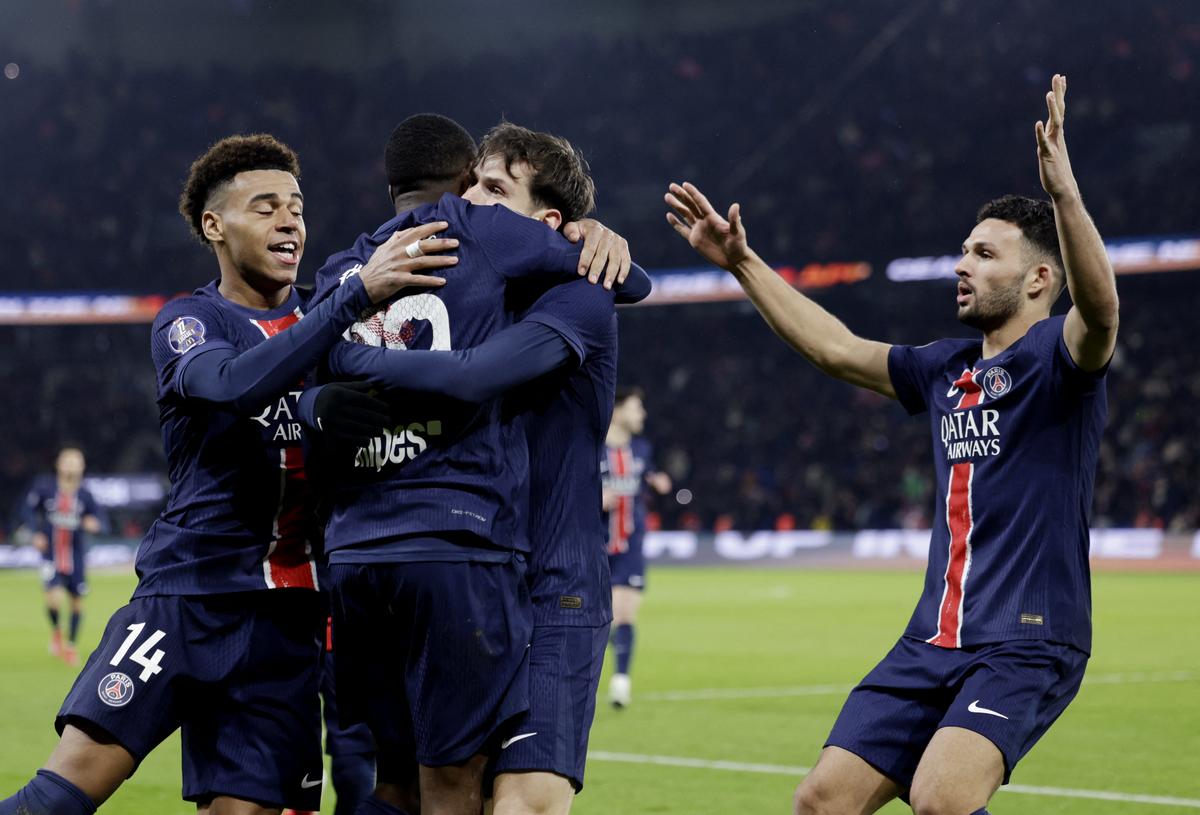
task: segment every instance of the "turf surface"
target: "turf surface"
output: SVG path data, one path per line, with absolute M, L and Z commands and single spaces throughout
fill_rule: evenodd
M 585 792 L 576 800 L 575 813 L 788 813 L 790 794 L 802 768 L 812 765 L 848 688 L 888 649 L 906 622 L 920 586 L 920 576 L 911 572 L 661 569 L 651 573 L 634 659 L 634 706 L 622 711 L 598 707 Z M 1099 574 L 1094 577 L 1096 648 L 1081 695 L 1015 772 L 1013 784 L 1023 788 L 1053 788 L 1040 793 L 1001 791 L 990 808 L 993 813 L 1159 813 L 1200 811 L 1200 574 Z M 25 782 L 54 745 L 52 719 L 76 672 L 46 654 L 47 631 L 35 573 L 0 571 L 0 642 L 4 655 L 0 679 L 0 798 Z M 179 800 L 179 749 L 176 735 L 153 754 L 101 812 L 122 813 L 186 813 L 194 810 Z M 96 574 L 81 639 L 85 653 L 95 645 L 107 616 L 127 598 L 134 581 L 129 574 Z M 1116 800 L 1072 796 L 1079 793 L 1116 792 Z M 1174 803 L 1138 801 L 1136 796 L 1183 799 Z M 883 812 L 909 811 L 897 802 Z M 329 795 L 323 812 L 333 812 Z

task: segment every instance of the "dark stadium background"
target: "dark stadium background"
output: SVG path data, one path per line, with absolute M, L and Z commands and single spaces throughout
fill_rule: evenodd
M 918 343 L 964 331 L 953 321 L 950 283 L 889 281 L 884 272 L 892 259 L 955 254 L 981 202 L 1004 193 L 1040 194 L 1033 131 L 1052 72 L 1069 76 L 1067 143 L 1087 203 L 1105 239 L 1197 237 L 1200 225 L 1200 7 L 1185 2 L 1085 3 L 925 1 L 903 3 L 775 2 L 436 3 L 345 2 L 49 0 L 0 4 L 0 295 L 19 303 L 68 292 L 170 295 L 199 286 L 216 274 L 213 257 L 191 239 L 174 205 L 189 162 L 215 139 L 234 132 L 271 131 L 300 152 L 310 235 L 300 279 L 308 283 L 324 257 L 389 216 L 381 165 L 382 144 L 394 123 L 414 111 L 445 112 L 479 135 L 502 118 L 565 135 L 585 151 L 599 186 L 597 217 L 629 238 L 636 259 L 652 271 L 699 267 L 696 256 L 665 225 L 662 195 L 669 180 L 693 180 L 720 206 L 740 200 L 753 246 L 777 267 L 869 263 L 870 277 L 813 292 L 854 329 L 883 340 Z M 774 338 L 745 301 L 636 307 L 622 313 L 621 379 L 646 388 L 650 437 L 687 503 L 667 495 L 653 507 L 663 530 L 927 528 L 932 491 L 927 427 L 887 402 L 822 377 Z M 92 473 L 163 476 L 146 324 L 33 324 L 0 308 L 0 525 L 9 536 L 22 495 L 64 442 L 82 444 Z M 1200 275 L 1183 270 L 1121 276 L 1122 330 L 1109 387 L 1110 416 L 1097 483 L 1093 526 L 1188 532 L 1200 527 L 1200 366 L 1195 344 Z M 156 505 L 115 511 L 116 531 L 136 538 Z

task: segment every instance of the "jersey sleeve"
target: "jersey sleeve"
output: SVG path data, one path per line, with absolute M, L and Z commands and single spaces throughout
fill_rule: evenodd
M 481 345 L 464 350 L 446 351 L 416 351 L 370 347 L 347 342 L 341 343 L 331 350 L 328 361 L 329 372 L 335 377 L 346 379 L 364 379 L 385 390 L 409 390 L 438 394 L 469 402 L 481 402 L 556 369 L 572 358 L 569 343 L 556 331 L 537 322 L 522 322 L 498 332 Z
M 151 332 L 151 352 L 157 374 L 159 399 L 182 394 L 179 387 L 183 370 L 198 356 L 219 349 L 234 349 L 224 318 L 216 304 L 196 295 L 168 302 L 155 318 Z
M 1048 361 L 1057 383 L 1073 392 L 1084 394 L 1093 392 L 1105 378 L 1112 360 L 1096 371 L 1086 371 L 1078 366 L 1070 354 L 1063 331 L 1066 317 L 1056 316 L 1035 325 L 1031 330 L 1039 333 L 1039 345 Z
M 616 341 L 615 294 L 582 278 L 551 288 L 540 297 L 523 316 L 521 321 L 539 323 L 557 332 L 570 347 L 578 366 L 596 351 L 609 346 Z
M 28 493 L 22 506 L 21 523 L 34 532 L 41 531 L 44 521 L 43 503 L 45 496 L 40 483 L 35 483 Z
M 373 250 L 372 236 L 361 234 L 351 248 L 330 256 L 316 273 L 314 293 L 305 310 L 306 314 L 316 307 L 338 289 L 348 277 L 362 267 Z
M 463 221 L 475 237 L 492 267 L 504 278 L 511 280 L 527 277 L 544 276 L 566 281 L 576 276 L 582 245 L 573 245 L 562 236 L 541 222 L 515 212 L 502 205 L 468 205 L 463 210 Z
M 939 343 L 935 342 L 922 346 L 893 345 L 888 354 L 888 369 L 890 378 L 898 400 L 910 415 L 916 415 L 928 410 L 928 396 L 930 383 L 935 372 L 940 366 L 942 359 Z
M 79 495 L 83 510 L 83 516 L 93 516 L 99 521 L 102 529 L 108 528 L 108 520 L 104 511 L 90 491 L 85 489 L 80 489 Z

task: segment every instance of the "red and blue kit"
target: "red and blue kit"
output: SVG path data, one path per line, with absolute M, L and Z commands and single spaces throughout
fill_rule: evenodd
M 71 492 L 59 489 L 54 479 L 49 478 L 37 481 L 26 498 L 25 523 L 31 530 L 45 535 L 49 545 L 43 556 L 42 576 L 45 588 L 61 585 L 72 595 L 86 594 L 86 534 L 82 527 L 83 519 L 89 515 L 100 519 L 100 510 L 92 494 L 84 487 Z
M 601 465 L 604 488 L 614 496 L 614 503 L 605 518 L 608 530 L 607 545 L 613 585 L 623 585 L 642 590 L 645 585 L 645 562 L 643 543 L 646 530 L 647 509 L 645 476 L 652 466 L 652 449 L 648 440 L 637 436 L 626 445 L 605 448 Z

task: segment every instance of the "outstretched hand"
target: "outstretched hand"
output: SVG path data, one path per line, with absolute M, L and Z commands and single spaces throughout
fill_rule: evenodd
M 666 214 L 667 221 L 698 253 L 717 266 L 731 271 L 750 255 L 745 230 L 740 219 L 740 205 L 735 203 L 730 206 L 727 219 L 718 214 L 705 196 L 691 183 L 685 182 L 681 185 L 672 183 L 664 199 L 673 211 Z
M 1070 164 L 1063 131 L 1065 112 L 1066 77 L 1056 73 L 1052 79 L 1052 90 L 1046 94 L 1048 117 L 1044 123 L 1040 120 L 1035 123 L 1040 180 L 1044 189 L 1054 200 L 1079 193 Z

